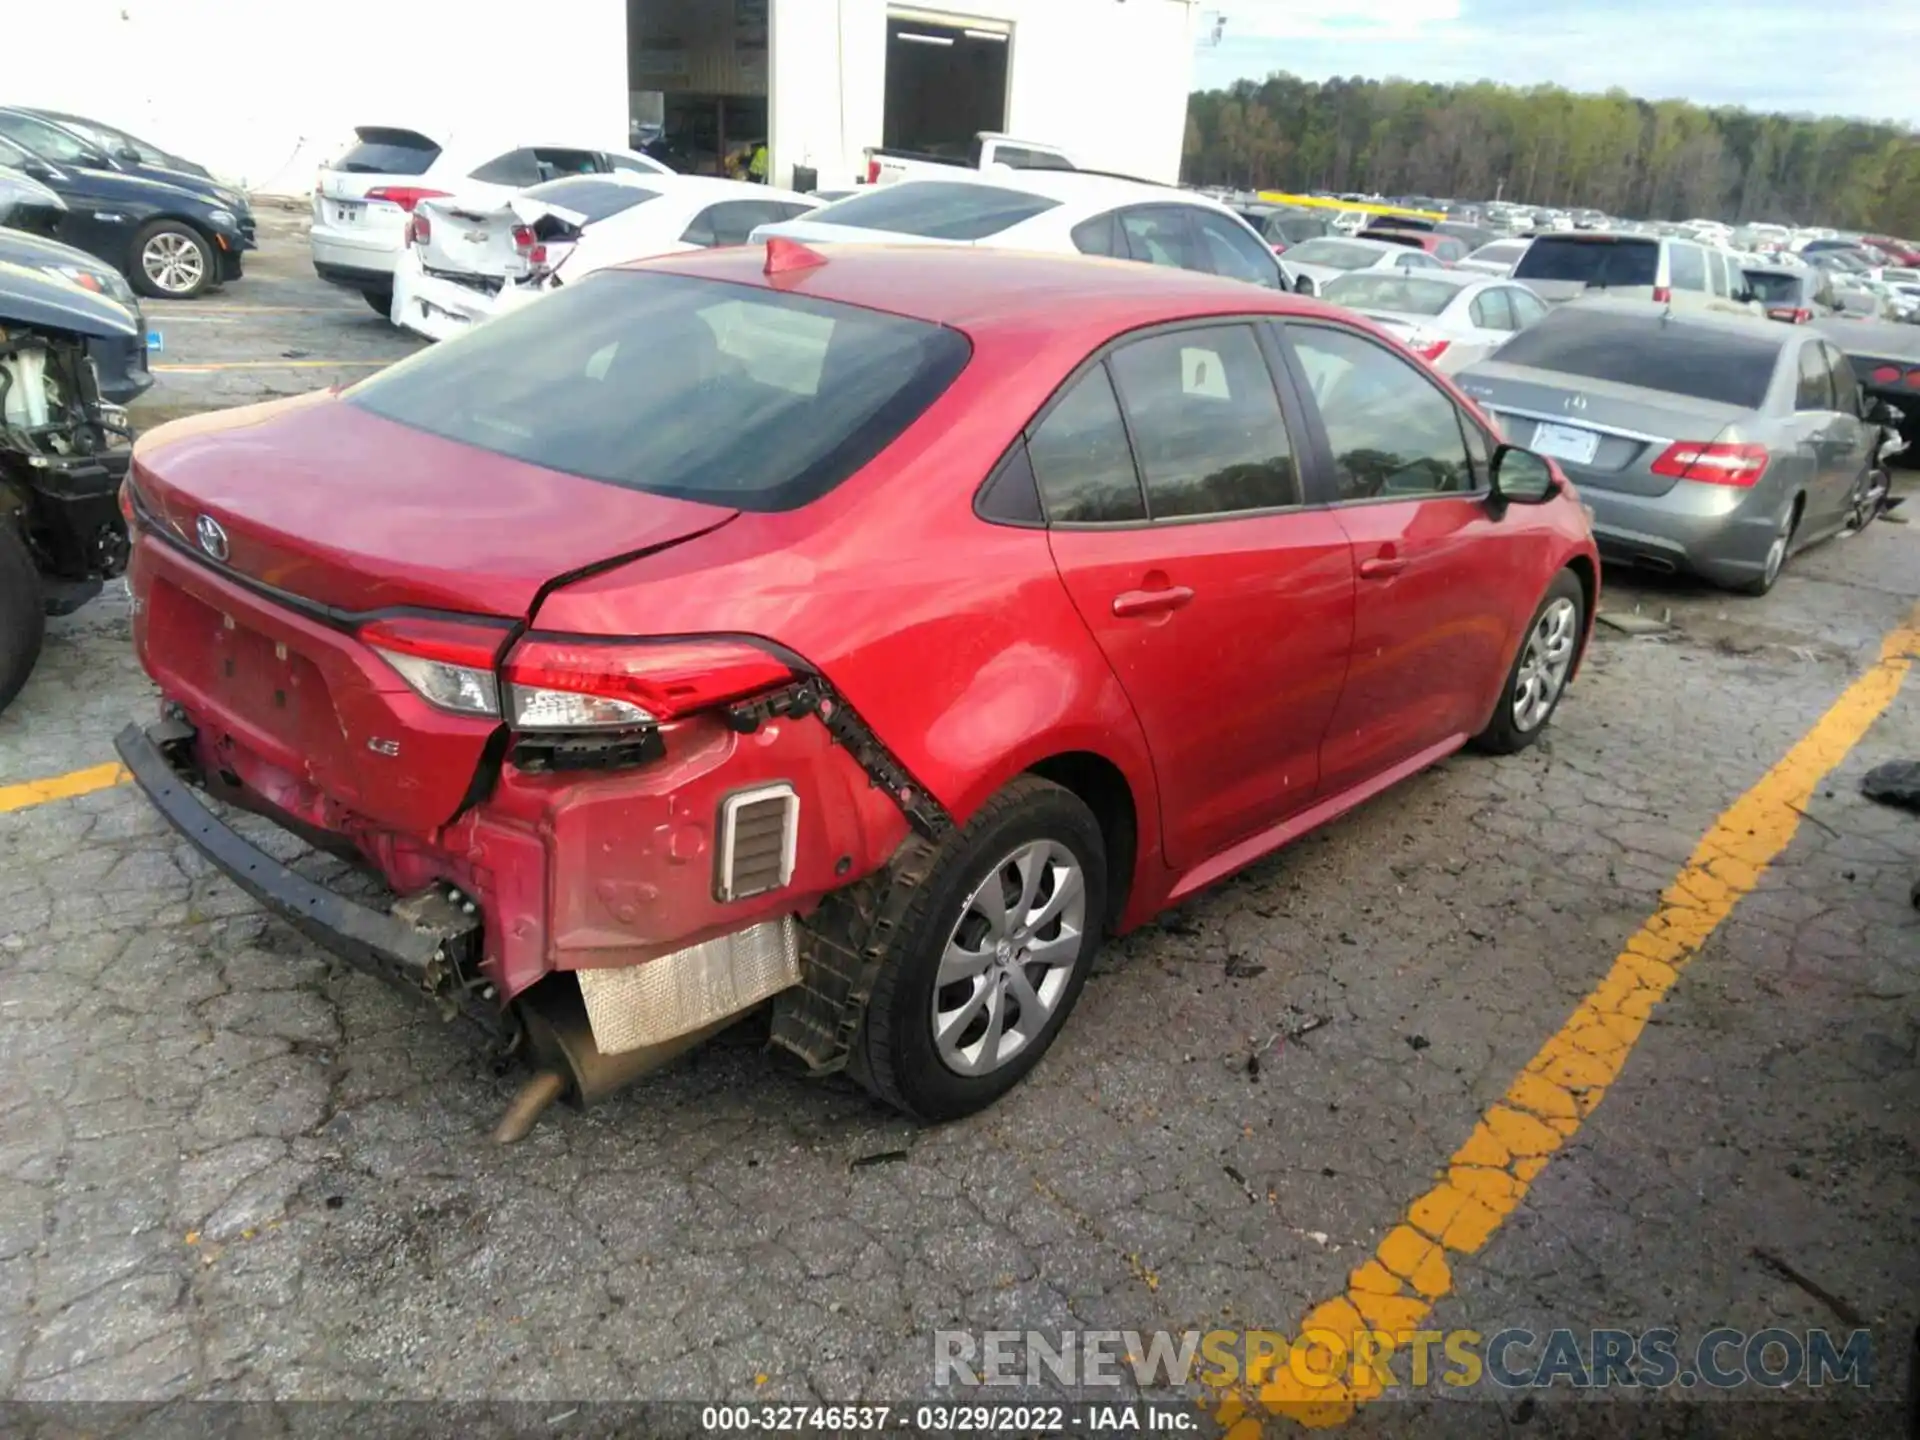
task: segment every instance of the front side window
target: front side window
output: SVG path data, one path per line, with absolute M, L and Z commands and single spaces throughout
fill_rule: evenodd
M 470 172 L 469 178 L 485 183 L 524 188 L 537 184 L 550 177 L 543 175 L 537 158 L 531 149 L 520 149 L 501 153 Z
M 1303 369 L 1326 432 L 1334 463 L 1338 499 L 1343 502 L 1465 493 L 1473 487 L 1473 479 L 1459 415 L 1452 401 L 1410 363 L 1377 344 L 1350 333 L 1320 326 L 1288 325 L 1286 332 Z
M 1257 510 L 1299 504 L 1301 496 L 1289 438 L 1269 370 L 1252 327 L 1237 325 L 1180 331 L 1144 338 L 1115 351 L 1109 362 L 1130 426 L 1152 520 Z
M 1146 511 L 1127 435 L 1106 365 L 1099 364 L 1086 371 L 1028 435 L 1028 454 L 1050 523 L 1081 524 L 1145 521 Z
M 1217 274 L 1274 289 L 1284 288 L 1280 270 L 1271 250 L 1245 227 L 1226 217 L 1211 212 L 1195 209 L 1191 218 L 1200 238 L 1201 248 L 1207 261 L 1206 268 Z
M 666 274 L 603 269 L 453 341 L 418 354 L 351 388 L 346 401 L 402 425 L 530 464 L 636 490 L 755 511 L 789 510 L 825 494 L 881 453 L 948 388 L 972 354 L 964 335 L 939 325 L 806 297 Z
M 1509 331 L 1518 328 L 1508 300 L 1508 292 L 1503 289 L 1490 289 L 1477 296 L 1470 307 L 1470 316 L 1475 326 L 1482 329 Z

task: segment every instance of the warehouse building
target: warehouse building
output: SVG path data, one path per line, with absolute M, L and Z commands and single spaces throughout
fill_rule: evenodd
M 35 62 L 12 67 L 5 99 L 87 115 L 119 126 L 260 190 L 303 194 L 317 166 L 346 145 L 356 124 L 403 126 L 433 132 L 526 130 L 525 141 L 613 146 L 641 139 L 681 169 L 716 169 L 741 148 L 765 141 L 778 185 L 811 170 L 822 188 L 844 188 L 864 173 L 869 146 L 960 153 L 974 132 L 995 129 L 1066 149 L 1083 165 L 1172 181 L 1180 163 L 1195 11 L 1189 0 L 955 0 L 952 5 L 889 4 L 889 0 L 548 0 L 333 0 L 314 8 L 277 0 L 71 0 L 23 8 L 8 19 L 8 53 Z

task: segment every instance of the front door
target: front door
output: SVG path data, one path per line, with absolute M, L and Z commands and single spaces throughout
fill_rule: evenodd
M 1048 514 L 1053 555 L 1066 587 L 1142 722 L 1159 786 L 1164 850 L 1169 864 L 1185 870 L 1306 807 L 1318 792 L 1320 741 L 1339 696 L 1353 623 L 1352 547 L 1329 511 L 1303 509 L 1296 443 L 1283 417 L 1266 349 L 1253 323 L 1217 323 L 1162 331 L 1122 344 L 1075 381 L 1029 433 L 1029 453 Z
M 1289 322 L 1284 328 L 1303 386 L 1313 397 L 1336 517 L 1353 544 L 1357 580 L 1354 638 L 1348 676 L 1322 748 L 1321 791 L 1331 796 L 1365 782 L 1424 751 L 1479 731 L 1510 663 L 1517 622 L 1509 602 L 1518 577 L 1538 575 L 1540 537 L 1527 527 L 1503 522 L 1488 507 L 1482 470 L 1488 445 L 1476 426 L 1420 368 L 1385 346 L 1344 327 Z

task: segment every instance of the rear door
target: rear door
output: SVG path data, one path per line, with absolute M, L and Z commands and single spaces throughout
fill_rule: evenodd
M 1841 504 L 1850 508 L 1851 498 L 1869 470 L 1878 462 L 1874 447 L 1878 429 L 1861 419 L 1862 393 L 1851 364 L 1840 350 L 1829 342 L 1821 341 L 1821 348 L 1832 376 L 1836 412 L 1841 420 L 1846 441 L 1837 447 L 1841 479 L 1846 486 Z
M 1483 430 L 1421 368 L 1373 339 L 1341 325 L 1290 321 L 1281 327 L 1298 387 L 1310 395 L 1309 429 L 1334 516 L 1353 544 L 1357 582 L 1351 663 L 1321 751 L 1321 792 L 1340 794 L 1480 729 L 1509 664 L 1515 635 L 1538 596 L 1518 593 L 1537 583 L 1546 538 L 1515 510 L 1497 519 L 1488 505 L 1484 469 L 1491 445 Z
M 1047 512 L 1053 556 L 1072 599 L 1125 689 L 1147 736 L 1160 789 L 1165 853 L 1171 866 L 1189 869 L 1309 805 L 1317 792 L 1320 741 L 1339 695 L 1353 622 L 1352 548 L 1338 522 L 1324 509 L 1303 508 L 1298 442 L 1283 416 L 1269 348 L 1255 322 L 1213 323 L 1162 330 L 1118 345 L 1069 384 L 1028 433 L 1029 453 Z
M 1853 467 L 1859 452 L 1857 433 L 1861 427 L 1855 414 L 1841 414 L 1836 407 L 1834 377 L 1824 344 L 1815 337 L 1806 336 L 1795 360 L 1796 373 L 1794 431 L 1797 443 L 1811 460 L 1815 477 L 1807 495 L 1800 527 L 1802 540 L 1816 538 L 1837 529 L 1844 521 L 1858 473 Z

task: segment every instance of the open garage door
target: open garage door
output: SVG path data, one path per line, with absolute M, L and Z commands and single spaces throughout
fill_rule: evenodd
M 895 8 L 888 13 L 883 143 L 886 147 L 965 159 L 975 134 L 1007 128 L 1010 26 L 923 11 Z
M 630 129 L 634 145 L 683 173 L 747 177 L 754 151 L 769 138 L 768 12 L 771 0 L 627 0 Z

